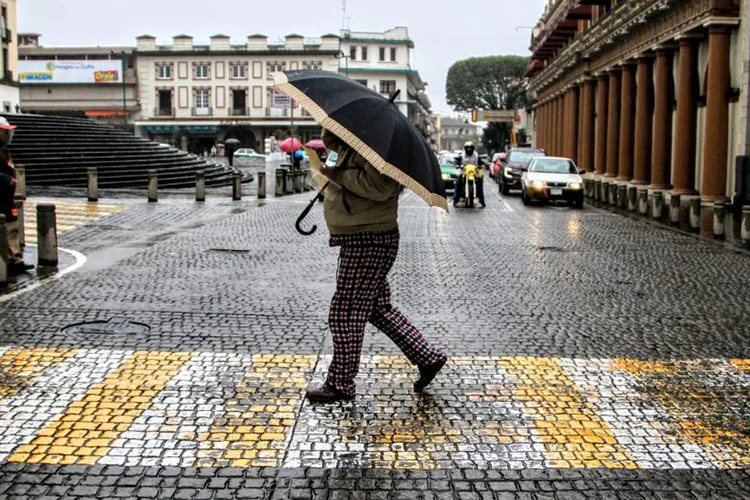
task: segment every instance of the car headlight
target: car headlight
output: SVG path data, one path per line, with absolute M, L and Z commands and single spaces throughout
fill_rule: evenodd
M 448 174 L 443 173 L 442 175 L 442 179 L 445 180 L 450 180 L 451 176 Z
M 512 178 L 511 173 L 513 173 L 513 169 L 509 169 L 507 167 L 504 171 L 504 176 L 507 178 Z
M 582 189 L 582 184 L 577 182 L 573 182 L 569 184 L 569 188 L 574 190 L 578 190 Z
M 535 180 L 530 182 L 530 184 L 533 189 L 545 189 L 547 184 L 543 181 Z

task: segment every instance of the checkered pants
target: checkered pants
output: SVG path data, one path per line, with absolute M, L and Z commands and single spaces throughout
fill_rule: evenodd
M 368 321 L 389 337 L 402 351 L 411 362 L 418 366 L 432 364 L 446 357 L 443 353 L 428 344 L 421 334 L 400 311 L 391 305 L 391 292 L 387 277 L 398 254 L 398 231 L 378 233 L 359 233 L 355 235 L 335 236 L 331 238 L 331 246 L 341 246 L 337 276 L 337 288 L 332 301 L 329 318 L 329 326 L 333 334 L 334 356 L 328 371 L 327 383 L 348 395 L 354 395 L 356 390 L 354 380 L 358 372 L 365 328 Z

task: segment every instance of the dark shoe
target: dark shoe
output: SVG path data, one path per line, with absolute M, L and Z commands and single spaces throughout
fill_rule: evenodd
M 34 266 L 21 261 L 18 262 L 12 263 L 9 265 L 9 269 L 10 273 L 17 274 L 23 273 L 34 268 Z
M 486 208 L 486 204 L 484 203 L 482 203 L 481 206 L 482 209 Z
M 326 403 L 334 402 L 343 400 L 346 401 L 353 399 L 355 396 L 349 396 L 331 386 L 327 383 L 324 384 L 318 388 L 308 389 L 306 393 L 306 398 L 311 401 L 315 402 Z
M 420 379 L 414 383 L 414 388 L 415 392 L 422 392 L 432 381 L 445 364 L 447 361 L 447 357 L 433 364 L 419 367 Z

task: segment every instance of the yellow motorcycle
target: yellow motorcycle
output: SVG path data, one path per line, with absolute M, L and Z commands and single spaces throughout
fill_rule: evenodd
M 477 170 L 476 165 L 470 164 L 465 167 L 463 174 L 465 201 L 465 208 L 474 208 L 475 204 L 476 181 L 477 175 Z

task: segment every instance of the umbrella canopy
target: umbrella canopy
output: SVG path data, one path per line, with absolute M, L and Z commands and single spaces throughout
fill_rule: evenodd
M 320 125 L 338 136 L 382 173 L 392 178 L 414 192 L 429 204 L 448 210 L 443 179 L 437 159 L 422 135 L 392 101 L 364 86 L 337 73 L 322 71 L 302 71 L 273 74 L 277 87 L 302 105 Z
M 225 140 L 225 144 L 230 145 L 240 145 L 241 143 L 238 139 L 232 138 Z
M 295 151 L 301 149 L 302 145 L 297 139 L 287 138 L 280 143 L 280 147 L 281 151 L 289 153 L 293 148 Z
M 323 150 L 327 149 L 325 144 L 322 140 L 318 139 L 314 139 L 305 144 L 306 147 L 313 149 L 319 150 Z

